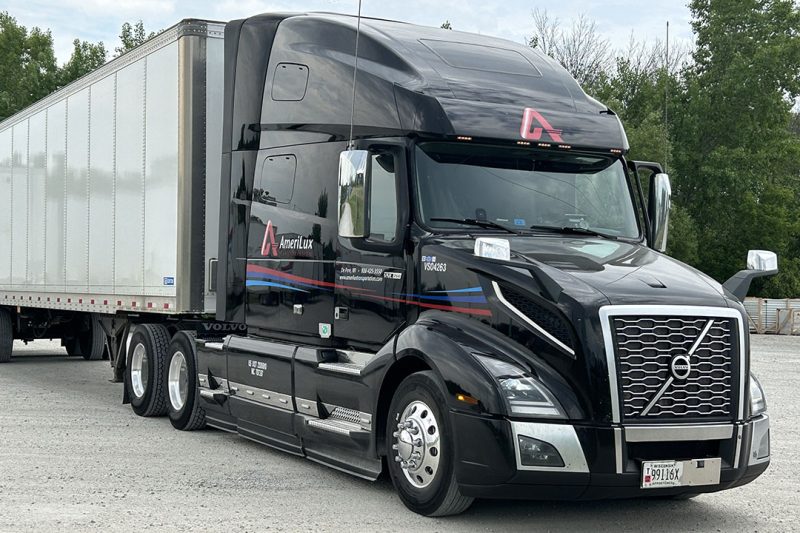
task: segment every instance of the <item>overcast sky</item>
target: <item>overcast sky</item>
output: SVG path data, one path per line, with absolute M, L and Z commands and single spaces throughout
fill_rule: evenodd
M 588 0 L 561 0 L 557 2 L 541 2 L 524 0 L 363 0 L 361 14 L 435 26 L 449 19 L 454 29 L 491 35 L 522 42 L 532 33 L 531 11 L 538 6 L 567 23 L 581 13 L 596 21 L 601 32 L 615 47 L 624 48 L 632 35 L 639 40 L 663 38 L 666 20 L 670 22 L 671 39 L 691 41 L 690 14 L 686 4 L 688 0 L 605 0 L 601 2 Z M 329 11 L 355 14 L 359 0 L 201 0 L 197 1 L 161 0 L 5 0 L 1 9 L 6 10 L 24 26 L 51 29 L 55 42 L 56 52 L 60 64 L 67 60 L 71 52 L 73 38 L 104 42 L 109 53 L 118 45 L 119 30 L 123 22 L 142 20 L 148 31 L 167 28 L 183 18 L 203 18 L 224 21 L 270 11 Z

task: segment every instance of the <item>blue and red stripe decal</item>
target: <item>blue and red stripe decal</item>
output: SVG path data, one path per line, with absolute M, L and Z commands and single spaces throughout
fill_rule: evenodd
M 398 293 L 391 297 L 378 295 L 371 289 L 317 280 L 296 275 L 262 266 L 249 264 L 247 268 L 246 287 L 268 287 L 306 293 L 311 289 L 329 292 L 338 289 L 356 291 L 363 297 L 412 305 L 428 309 L 444 310 L 479 316 L 491 316 L 491 311 L 487 309 L 465 307 L 458 305 L 445 305 L 444 302 L 459 304 L 471 303 L 478 304 L 486 304 L 486 299 L 483 295 L 481 287 L 474 287 L 445 291 L 429 291 L 429 294 Z

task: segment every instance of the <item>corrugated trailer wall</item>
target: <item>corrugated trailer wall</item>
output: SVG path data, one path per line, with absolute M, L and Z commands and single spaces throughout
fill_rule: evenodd
M 222 25 L 214 24 L 213 29 L 198 21 L 186 21 L 0 124 L 0 303 L 6 304 L 106 312 L 127 309 L 148 309 L 161 312 L 201 311 L 212 308 L 206 279 L 179 277 L 180 255 L 190 250 L 179 250 L 179 235 L 193 232 L 192 225 L 204 228 L 200 240 L 183 238 L 182 247 L 200 247 L 206 262 L 217 252 L 207 247 L 203 234 L 216 231 L 216 223 L 194 215 L 194 219 L 179 216 L 180 196 L 205 183 L 206 157 L 201 168 L 180 166 L 186 151 L 194 150 L 219 155 L 220 148 L 191 145 L 194 138 L 186 128 L 205 128 L 206 116 L 213 113 L 212 126 L 221 129 L 221 95 L 218 106 L 200 102 L 187 103 L 184 94 L 206 95 L 206 79 L 191 78 L 186 72 L 211 70 L 212 95 L 221 91 L 222 57 Z M 191 310 L 185 293 L 194 290 L 199 293 Z M 209 180 L 210 192 L 218 189 L 218 173 Z M 194 106 L 181 113 L 181 104 Z M 187 61 L 198 61 L 203 65 L 186 65 Z M 216 244 L 216 233 L 206 239 Z M 186 86 L 201 83 L 203 87 Z

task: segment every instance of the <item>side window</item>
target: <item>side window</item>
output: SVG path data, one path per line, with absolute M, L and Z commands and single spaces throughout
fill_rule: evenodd
M 397 235 L 397 218 L 398 214 L 397 199 L 397 190 L 396 161 L 395 156 L 390 153 L 373 153 L 371 157 L 370 223 L 370 240 L 378 242 L 393 242 Z
M 259 177 L 254 185 L 253 200 L 264 204 L 287 204 L 291 202 L 294 190 L 297 162 L 296 156 L 290 154 L 281 154 L 268 157 L 264 159 Z

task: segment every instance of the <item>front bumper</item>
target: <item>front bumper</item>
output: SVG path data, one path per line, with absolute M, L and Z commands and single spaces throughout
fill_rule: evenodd
M 700 425 L 617 427 L 514 421 L 453 413 L 456 448 L 456 476 L 463 495 L 484 498 L 523 499 L 599 499 L 664 496 L 718 491 L 747 484 L 765 471 L 769 464 L 769 417 L 763 414 L 744 423 Z M 722 459 L 719 484 L 650 489 L 641 489 L 641 460 L 681 460 L 715 458 Z M 517 441 L 520 435 L 531 437 L 550 443 L 557 449 L 564 460 L 564 467 L 539 467 L 523 466 Z

